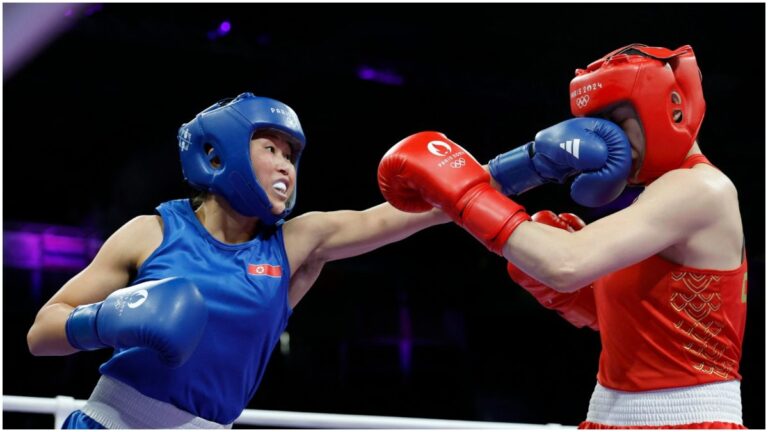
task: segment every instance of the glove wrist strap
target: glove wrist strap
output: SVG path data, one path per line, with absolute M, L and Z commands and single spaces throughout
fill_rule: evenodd
M 466 195 L 471 197 L 468 201 L 460 217 L 459 223 L 490 250 L 501 255 L 507 240 L 514 230 L 523 222 L 530 219 L 524 208 L 520 205 L 506 197 L 488 185 L 481 185 Z
M 516 148 L 497 156 L 489 162 L 489 170 L 494 180 L 502 186 L 502 192 L 506 195 L 511 196 L 521 194 L 542 184 L 547 182 L 535 169 L 532 161 L 533 151 L 533 144 L 532 142 Z
M 65 327 L 68 341 L 71 346 L 80 350 L 95 350 L 108 346 L 100 341 L 97 330 L 97 315 L 102 303 L 95 303 L 86 305 L 79 306 L 74 309 L 67 320 Z

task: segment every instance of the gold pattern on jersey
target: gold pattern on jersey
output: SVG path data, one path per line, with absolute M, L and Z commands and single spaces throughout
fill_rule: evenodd
M 724 379 L 728 379 L 730 373 L 737 364 L 729 359 L 721 360 L 727 347 L 716 339 L 725 326 L 710 315 L 720 309 L 722 302 L 720 293 L 716 291 L 720 276 L 682 272 L 673 272 L 671 276 L 673 283 L 673 289 L 670 299 L 670 305 L 682 318 L 673 325 L 685 335 L 688 341 L 681 346 L 694 361 L 691 366 L 696 371 L 710 375 L 714 374 Z

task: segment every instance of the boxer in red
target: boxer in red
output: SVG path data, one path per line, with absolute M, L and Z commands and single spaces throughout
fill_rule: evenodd
M 387 152 L 379 167 L 379 183 L 386 198 L 398 208 L 415 212 L 438 206 L 493 251 L 506 257 L 510 276 L 546 307 L 555 310 L 574 325 L 589 327 L 600 332 L 602 346 L 597 383 L 582 428 L 640 429 L 645 428 L 693 428 L 742 429 L 739 364 L 746 317 L 747 262 L 736 188 L 730 180 L 704 157 L 696 140 L 705 112 L 700 72 L 690 45 L 674 50 L 635 44 L 614 51 L 577 72 L 570 89 L 572 113 L 578 117 L 593 116 L 601 128 L 606 119 L 622 128 L 631 146 L 631 166 L 628 177 L 620 178 L 621 169 L 601 173 L 589 188 L 572 190 L 572 197 L 581 202 L 606 202 L 589 198 L 592 187 L 610 191 L 609 198 L 615 197 L 613 186 L 623 187 L 623 181 L 646 186 L 642 194 L 630 206 L 585 226 L 577 216 L 544 211 L 530 218 L 522 207 L 503 195 L 520 193 L 545 181 L 563 180 L 547 172 L 568 173 L 554 146 L 580 159 L 578 143 L 587 137 L 570 128 L 555 128 L 555 137 L 538 140 L 523 151 L 514 150 L 491 161 L 488 172 L 464 150 L 441 134 L 425 132 L 406 138 Z M 437 141 L 451 149 L 439 161 L 430 150 Z

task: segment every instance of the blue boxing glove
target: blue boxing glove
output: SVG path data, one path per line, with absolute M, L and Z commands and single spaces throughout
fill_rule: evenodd
M 582 117 L 567 120 L 536 133 L 535 140 L 498 156 L 489 162 L 491 176 L 502 186 L 503 193 L 510 195 L 517 195 L 545 183 L 552 182 L 562 183 L 571 176 L 577 175 L 571 187 L 571 197 L 582 206 L 597 207 L 607 204 L 619 196 L 625 187 L 632 163 L 630 143 L 626 135 L 618 125 L 603 119 Z
M 102 302 L 79 306 L 72 311 L 66 323 L 66 333 L 70 345 L 81 350 L 93 350 L 108 347 L 120 348 L 143 347 L 150 348 L 158 353 L 163 361 L 171 367 L 178 367 L 186 361 L 195 349 L 203 333 L 208 317 L 208 310 L 204 300 L 197 287 L 187 279 L 175 277 L 146 282 L 115 291 Z

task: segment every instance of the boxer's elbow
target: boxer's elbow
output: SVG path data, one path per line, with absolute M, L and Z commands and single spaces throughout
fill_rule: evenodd
M 563 266 L 556 269 L 553 269 L 546 279 L 545 284 L 556 291 L 564 293 L 572 292 L 578 290 L 582 285 L 576 281 L 579 281 L 575 270 L 565 266 Z
M 27 334 L 27 344 L 30 354 L 34 356 L 58 356 L 67 355 L 78 351 L 70 346 L 65 336 L 63 337 L 49 334 L 44 330 L 33 325 Z
M 34 356 L 54 356 L 71 354 L 77 350 L 70 346 L 66 334 L 65 325 L 68 314 L 72 309 L 70 305 L 55 304 L 44 307 L 38 314 L 33 324 L 27 333 L 27 346 L 30 353 Z
M 543 272 L 543 277 L 541 281 L 546 285 L 556 291 L 566 293 L 575 291 L 584 286 L 584 281 L 583 266 L 581 257 L 574 253 L 562 252 L 556 259 L 548 260 Z
M 46 354 L 45 346 L 42 342 L 36 325 L 33 325 L 30 329 L 27 334 L 27 344 L 29 352 L 34 356 L 42 356 Z

